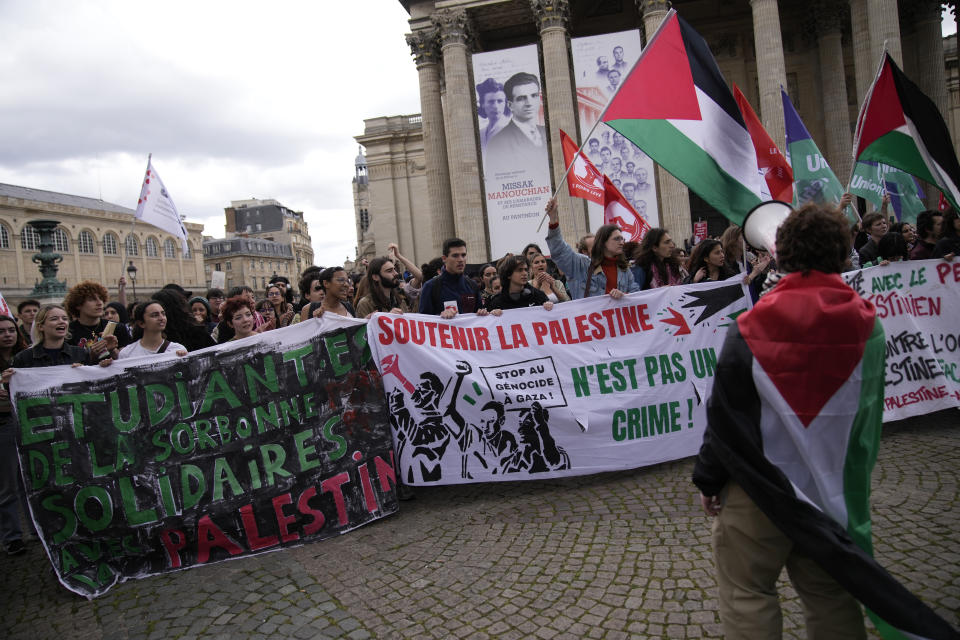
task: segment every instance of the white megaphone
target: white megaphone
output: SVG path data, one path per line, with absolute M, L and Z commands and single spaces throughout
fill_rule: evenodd
M 750 246 L 767 250 L 776 258 L 776 237 L 777 229 L 793 210 L 791 205 L 778 200 L 772 200 L 761 203 L 750 210 L 744 220 L 743 227 L 744 238 Z

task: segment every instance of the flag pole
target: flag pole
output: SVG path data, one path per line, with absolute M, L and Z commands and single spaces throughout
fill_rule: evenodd
M 653 34 L 628 72 L 624 77 L 624 81 L 619 85 L 602 110 L 588 133 L 581 139 L 588 140 L 597 127 L 603 122 L 603 117 L 636 67 L 643 59 L 669 20 L 676 14 L 676 10 L 671 8 Z M 555 198 L 567 180 L 569 174 L 575 164 L 577 158 L 581 156 L 585 144 L 581 144 L 567 167 L 550 199 Z M 537 228 L 539 233 L 549 214 L 544 214 Z
M 134 231 L 137 219 L 136 212 L 135 213 L 131 226 L 129 234 L 131 237 Z M 129 260 L 129 248 L 126 243 L 126 239 L 124 239 L 124 244 L 126 256 L 126 262 L 130 261 Z M 148 164 L 147 171 L 149 171 L 151 164 L 152 157 L 152 153 L 148 153 Z M 124 277 L 126 265 L 125 263 L 121 265 L 121 277 Z

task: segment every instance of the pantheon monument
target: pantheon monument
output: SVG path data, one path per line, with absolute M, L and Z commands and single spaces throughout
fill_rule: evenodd
M 948 77 L 956 84 L 956 37 L 941 37 L 941 11 L 949 4 L 934 0 L 576 0 L 400 0 L 410 16 L 407 40 L 419 75 L 421 114 L 371 118 L 357 139 L 367 151 L 358 158 L 354 190 L 357 207 L 358 257 L 385 254 L 388 242 L 399 242 L 403 253 L 421 263 L 439 254 L 443 239 L 456 235 L 468 241 L 470 263 L 503 255 L 497 229 L 504 204 L 495 198 L 553 190 L 565 172 L 558 132 L 562 129 L 580 142 L 588 131 L 590 109 L 599 108 L 633 62 L 620 60 L 630 45 L 617 46 L 609 34 L 637 43 L 634 59 L 672 7 L 706 39 L 727 82 L 739 86 L 773 138 L 781 146 L 785 135 L 780 87 L 784 86 L 816 143 L 842 183 L 850 176 L 852 134 L 860 104 L 875 75 L 884 46 L 898 64 L 940 108 L 953 132 L 955 128 Z M 512 191 L 491 192 L 491 167 L 484 164 L 484 144 L 495 122 L 485 119 L 479 87 L 488 75 L 501 82 L 522 61 L 539 81 L 542 98 L 539 119 L 549 160 L 544 186 L 519 174 L 515 182 L 500 181 Z M 670 175 L 651 165 L 647 205 L 676 239 L 691 236 L 693 220 L 708 220 L 711 234 L 719 233 L 726 221 Z M 603 160 L 632 191 L 647 187 L 641 166 L 645 155 L 635 150 L 633 157 L 615 137 L 597 141 L 624 156 Z M 561 192 L 563 237 L 574 241 L 592 227 L 591 216 L 583 200 L 568 198 L 565 187 Z M 521 250 L 525 239 L 517 234 L 513 251 Z M 513 104 L 515 121 L 522 117 L 517 102 Z M 532 126 L 526 130 L 536 142 L 540 139 Z

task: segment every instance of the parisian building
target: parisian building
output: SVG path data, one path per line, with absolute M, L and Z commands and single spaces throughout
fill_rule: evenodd
M 226 288 L 241 285 L 251 286 L 260 294 L 274 274 L 286 277 L 293 283 L 302 271 L 313 264 L 314 256 L 307 223 L 302 212 L 292 210 L 273 199 L 234 200 L 225 210 L 225 239 L 205 237 L 203 241 L 204 263 L 207 284 L 211 283 L 214 270 L 224 272 Z
M 560 128 L 580 139 L 585 92 L 578 89 L 570 45 L 581 38 L 636 30 L 644 46 L 672 7 L 705 38 L 727 82 L 739 86 L 775 142 L 785 140 L 780 88 L 784 86 L 822 154 L 843 183 L 850 174 L 853 132 L 859 107 L 876 74 L 884 46 L 897 64 L 939 107 L 956 138 L 958 80 L 955 36 L 941 37 L 941 9 L 955 4 L 926 0 L 590 0 L 400 0 L 410 16 L 407 39 L 419 77 L 421 114 L 368 119 L 358 141 L 365 147 L 368 178 L 365 235 L 379 256 L 392 241 L 421 263 L 440 253 L 441 242 L 454 235 L 466 239 L 474 263 L 490 257 L 489 213 L 483 182 L 477 86 L 483 79 L 473 76 L 477 56 L 534 44 L 542 92 L 543 121 L 548 140 L 551 185 L 555 188 L 564 172 L 559 134 Z M 694 220 L 707 219 L 712 236 L 727 222 L 676 179 L 655 167 L 656 204 L 662 225 L 677 239 L 690 237 Z M 582 201 L 572 199 L 560 190 L 562 235 L 569 240 L 588 232 L 591 222 Z M 926 189 L 935 202 L 936 190 Z
M 141 299 L 168 283 L 179 283 L 187 289 L 203 286 L 202 225 L 186 221 L 188 252 L 184 255 L 180 239 L 144 222 L 134 222 L 135 210 L 97 199 L 0 183 L 0 292 L 11 305 L 32 297 L 31 290 L 42 277 L 31 258 L 38 252 L 39 237 L 33 227 L 27 224 L 31 220 L 57 220 L 60 224 L 54 233 L 55 251 L 62 256 L 57 277 L 69 287 L 83 280 L 94 280 L 104 285 L 115 299 L 119 277 L 127 278 L 127 299 L 133 301 L 133 285 Z M 136 267 L 136 280 L 132 283 L 128 270 L 131 263 Z

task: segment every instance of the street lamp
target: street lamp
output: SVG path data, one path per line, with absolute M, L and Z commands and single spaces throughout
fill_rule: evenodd
M 130 260 L 126 271 L 131 282 L 133 287 L 133 292 L 134 302 L 138 302 L 137 298 L 136 287 L 136 282 L 137 268 L 134 264 L 132 260 Z

